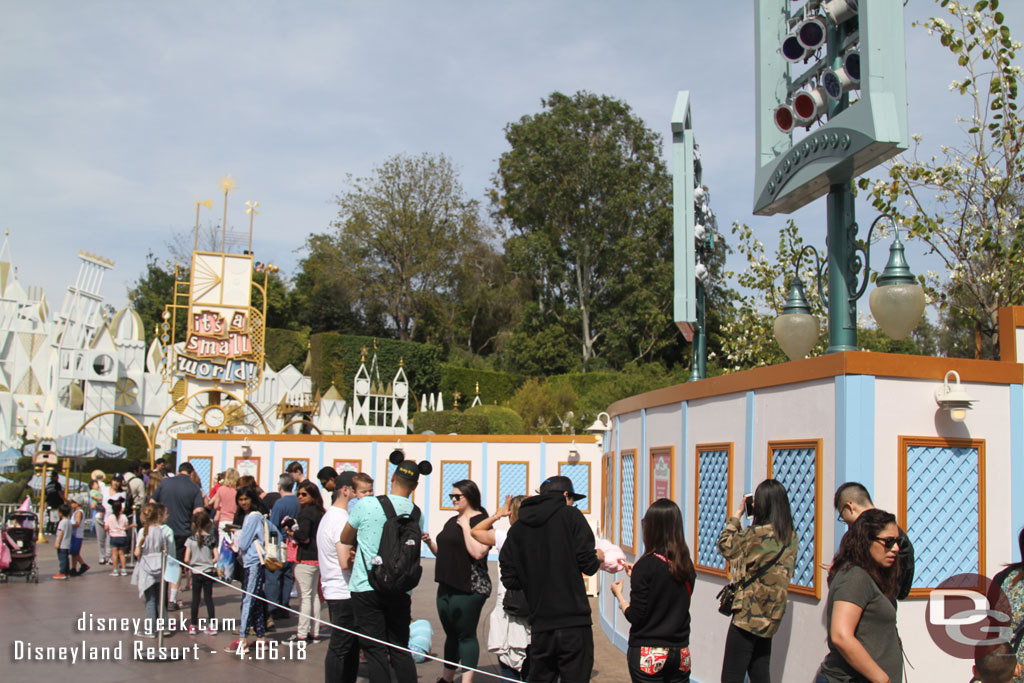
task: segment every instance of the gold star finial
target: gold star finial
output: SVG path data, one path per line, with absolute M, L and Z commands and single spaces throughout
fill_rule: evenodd
M 227 194 L 233 191 L 237 188 L 237 181 L 232 178 L 231 174 L 227 174 L 219 179 L 218 184 L 225 194 Z

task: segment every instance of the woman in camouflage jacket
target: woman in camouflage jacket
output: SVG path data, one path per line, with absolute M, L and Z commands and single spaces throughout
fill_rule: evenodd
M 727 636 L 721 679 L 722 683 L 743 683 L 747 674 L 751 683 L 770 683 L 771 638 L 778 629 L 787 607 L 788 587 L 794 572 L 799 542 L 794 531 L 790 504 L 785 486 L 770 478 L 759 485 L 754 493 L 752 525 L 744 529 L 741 520 L 745 513 L 745 502 L 727 522 L 718 540 L 718 550 L 730 563 L 730 580 L 738 583 L 778 557 L 778 560 L 759 578 L 736 592 L 731 622 Z

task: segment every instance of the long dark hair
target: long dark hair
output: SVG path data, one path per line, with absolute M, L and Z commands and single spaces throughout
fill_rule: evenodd
M 866 571 L 882 592 L 891 599 L 895 599 L 899 586 L 899 557 L 891 567 L 886 568 L 879 565 L 870 554 L 871 548 L 881 532 L 890 524 L 896 524 L 896 519 L 893 514 L 877 509 L 864 510 L 842 538 L 839 549 L 834 558 L 828 574 L 829 586 L 839 571 L 848 566 L 857 566 Z
M 259 489 L 255 485 L 241 486 L 236 491 L 236 506 L 239 500 L 242 496 L 249 498 L 252 502 L 252 506 L 249 512 L 256 511 L 266 515 L 267 510 L 260 497 Z
M 298 490 L 304 490 L 308 495 L 309 502 L 308 504 L 316 509 L 321 513 L 324 513 L 324 508 L 319 488 L 308 479 L 307 479 L 297 484 Z
M 466 499 L 471 509 L 476 510 L 483 514 L 487 514 L 486 510 L 481 503 L 481 495 L 478 486 L 471 480 L 466 479 L 455 482 L 452 487 L 459 490 Z
M 677 581 L 693 580 L 695 574 L 689 549 L 685 540 L 681 512 L 677 504 L 669 499 L 662 498 L 656 501 L 649 507 L 641 521 L 646 554 L 659 553 L 669 561 L 673 578 Z
M 1018 570 L 1017 574 L 1012 583 L 1014 584 L 1023 580 L 1024 580 L 1024 527 L 1021 528 L 1018 539 L 1021 561 L 1015 563 L 1011 563 L 1006 566 L 1011 570 Z
M 765 479 L 756 489 L 754 495 L 754 506 L 753 525 L 771 525 L 775 535 L 783 546 L 789 545 L 793 535 L 793 521 L 790 503 L 786 489 L 781 483 L 773 479 Z

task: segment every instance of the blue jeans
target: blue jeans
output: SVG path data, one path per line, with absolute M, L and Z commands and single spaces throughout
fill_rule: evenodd
M 65 549 L 58 549 L 57 552 L 59 564 L 59 573 L 65 575 L 69 574 L 69 550 Z
M 148 587 L 144 592 L 145 610 L 146 618 L 149 625 L 147 630 L 155 633 L 156 627 L 156 620 L 158 616 L 158 608 L 160 592 L 160 583 L 159 581 Z
M 273 571 L 265 571 L 265 592 L 267 600 L 275 604 L 268 606 L 269 610 L 276 609 L 278 605 L 289 606 L 292 591 L 294 583 L 294 563 L 286 562 L 281 570 Z

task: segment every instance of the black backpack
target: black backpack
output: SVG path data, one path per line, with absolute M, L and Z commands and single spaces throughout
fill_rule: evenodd
M 386 495 L 376 496 L 387 518 L 383 527 L 377 556 L 373 558 L 372 566 L 367 567 L 368 580 L 373 590 L 386 595 L 395 595 L 408 592 L 418 585 L 422 572 L 420 560 L 422 533 L 419 523 L 421 512 L 415 504 L 411 513 L 398 515 L 390 499 Z

